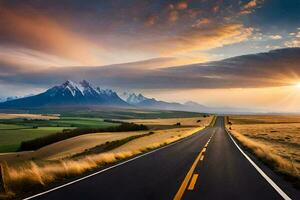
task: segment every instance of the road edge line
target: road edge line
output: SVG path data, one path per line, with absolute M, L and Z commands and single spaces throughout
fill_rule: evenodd
M 132 158 L 119 163 L 106 168 L 99 171 L 97 171 L 93 173 L 80 178 L 64 184 L 45 191 L 25 198 L 22 200 L 29 200 L 35 198 L 62 188 L 73 184 L 89 178 L 107 171 L 109 170 L 117 167 L 128 163 L 133 161 L 137 159 L 148 155 L 154 153 L 158 151 L 172 146 L 176 144 L 184 141 L 190 138 L 196 134 L 199 133 L 199 134 L 204 131 L 205 131 L 210 127 L 206 127 L 208 128 L 205 128 L 196 132 L 189 136 L 174 142 L 164 146 L 158 148 L 148 152 L 142 154 L 134 157 Z
M 256 165 L 254 161 L 252 161 L 250 157 L 242 150 L 233 138 L 225 126 L 224 128 L 225 130 L 235 145 L 238 149 L 243 155 L 252 165 L 266 181 L 270 184 L 283 199 L 288 200 L 292 200 L 275 182 L 267 175 L 265 174 L 263 170 Z

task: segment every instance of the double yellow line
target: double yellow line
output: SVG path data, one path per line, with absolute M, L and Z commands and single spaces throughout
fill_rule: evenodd
M 206 143 L 204 147 L 198 155 L 193 163 L 186 176 L 182 183 L 173 200 L 181 200 L 184 193 L 186 189 L 191 190 L 193 190 L 199 175 L 198 174 L 194 174 L 194 171 L 199 161 L 203 161 L 205 152 L 211 139 L 214 136 L 212 135 L 209 139 L 207 143 Z M 193 177 L 191 176 L 193 175 Z M 190 184 L 188 183 L 190 182 Z M 192 180 L 191 178 L 192 177 Z M 189 187 L 188 185 L 189 184 Z

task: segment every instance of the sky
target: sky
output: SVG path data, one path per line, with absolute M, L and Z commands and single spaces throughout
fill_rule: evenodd
M 163 100 L 181 102 L 192 101 L 211 106 L 245 107 L 255 110 L 265 110 L 269 112 L 287 112 L 300 111 L 300 86 L 300 50 L 300 0 L 185 0 L 181 1 L 159 0 L 113 0 L 109 1 L 59 0 L 0 0 L 0 97 L 27 95 L 41 92 L 68 79 L 78 81 L 85 79 L 98 86 L 123 91 L 141 92 L 146 95 Z

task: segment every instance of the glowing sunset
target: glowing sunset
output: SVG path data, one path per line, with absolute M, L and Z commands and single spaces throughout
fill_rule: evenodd
M 218 101 L 210 103 L 206 96 L 206 88 L 223 89 L 217 99 L 222 99 L 223 92 L 242 102 L 242 97 L 235 95 L 235 90 L 226 90 L 230 88 L 253 88 L 248 92 L 243 90 L 243 94 L 250 96 L 256 88 L 266 87 L 266 93 L 269 91 L 268 87 L 293 85 L 299 75 L 299 49 L 293 47 L 299 47 L 299 2 L 295 1 L 219 1 L 167 1 L 152 3 L 145 1 L 95 2 L 87 4 L 77 0 L 70 4 L 63 1 L 58 3 L 54 1 L 48 2 L 31 1 L 26 3 L 21 1 L 1 1 L 0 39 L 1 85 L 0 89 L 2 97 L 35 94 L 67 79 L 74 79 L 78 81 L 82 79 L 90 80 L 93 84 L 122 91 L 142 92 L 153 97 L 182 102 L 191 100 L 212 106 L 232 106 L 226 102 Z M 256 110 L 267 105 L 254 94 L 255 104 L 246 104 Z M 172 99 L 160 93 L 166 88 Z M 178 92 L 184 94 L 185 98 L 179 97 L 174 98 Z M 195 88 L 197 93 L 184 92 Z M 283 112 L 294 111 L 280 107 Z M 248 57 L 234 57 L 248 54 Z M 177 80 L 169 82 L 170 78 Z M 281 93 L 279 89 L 275 93 Z
M 0 0 L 0 199 L 175 199 L 300 199 L 300 136 L 300 0 L 64 0 Z

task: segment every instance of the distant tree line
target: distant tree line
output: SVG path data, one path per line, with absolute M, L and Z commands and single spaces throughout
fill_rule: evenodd
M 120 121 L 108 119 L 104 119 L 103 121 L 109 123 L 122 123 L 120 124 L 124 123 L 124 121 Z

